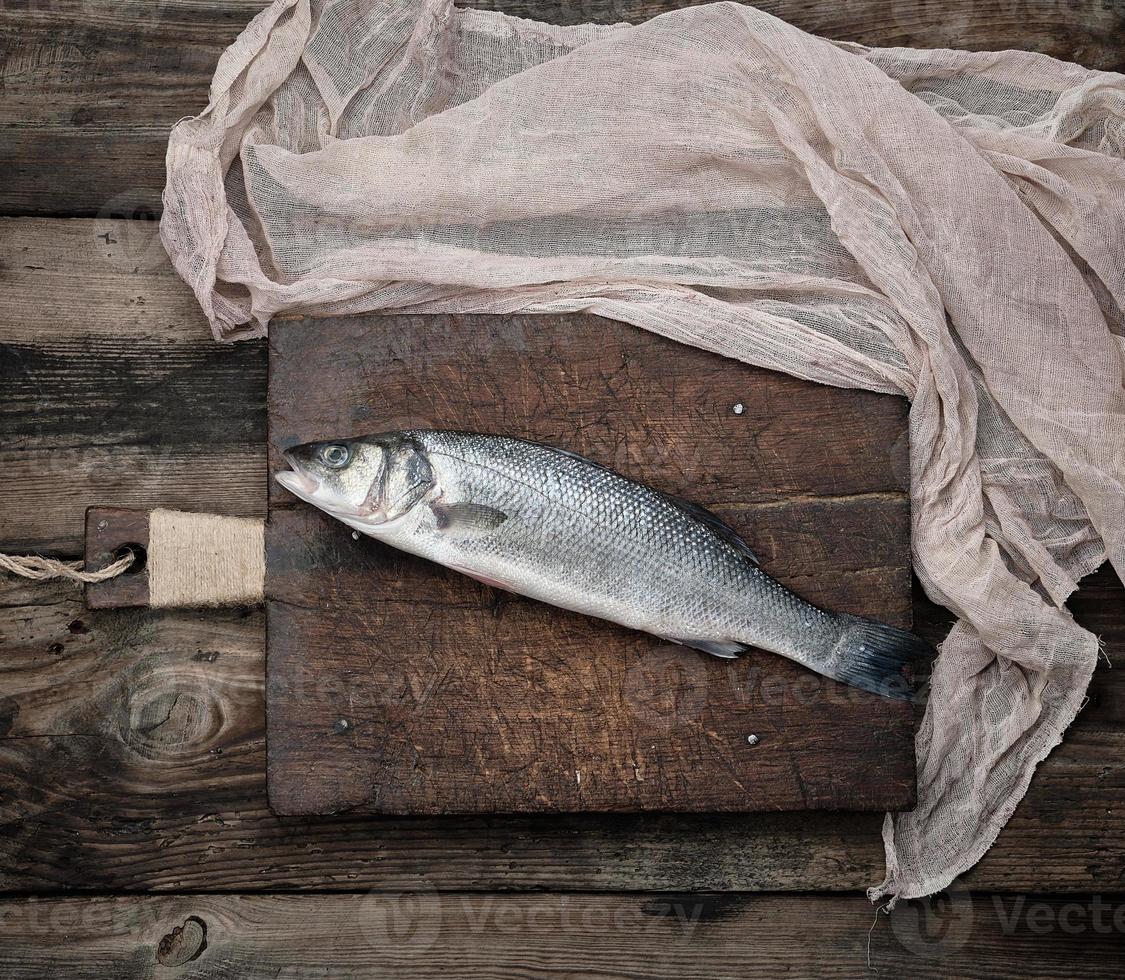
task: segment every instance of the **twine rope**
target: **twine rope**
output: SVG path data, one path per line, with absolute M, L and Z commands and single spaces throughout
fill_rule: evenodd
M 105 581 L 124 573 L 132 564 L 135 557 L 133 552 L 130 550 L 120 558 L 99 570 L 85 571 L 83 560 L 61 560 L 37 555 L 19 556 L 0 554 L 0 569 L 20 577 L 35 581 L 46 581 L 63 578 L 79 583 L 93 584 Z

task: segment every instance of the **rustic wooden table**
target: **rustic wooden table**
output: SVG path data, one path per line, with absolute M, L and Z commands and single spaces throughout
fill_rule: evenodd
M 74 588 L 4 580 L 0 587 L 0 968 L 2 976 L 257 976 L 433 975 L 830 976 L 1120 976 L 1125 952 L 1125 678 L 1100 664 L 1085 708 L 992 850 L 947 898 L 908 906 L 876 922 L 860 891 L 883 871 L 878 814 L 670 815 L 443 819 L 277 818 L 265 804 L 262 612 L 87 611 Z M 0 215 L 0 550 L 80 554 L 85 505 L 169 506 L 257 516 L 265 510 L 265 346 L 213 344 L 189 291 L 171 272 L 157 238 L 165 136 L 172 122 L 201 108 L 217 56 L 261 5 L 259 0 L 6 0 L 0 7 Z M 1125 69 L 1125 7 L 1105 0 L 856 0 L 844 3 L 768 0 L 762 6 L 813 32 L 871 44 L 1035 49 L 1100 68 Z M 508 12 L 560 22 L 639 20 L 675 5 L 675 0 L 493 0 Z M 1079 620 L 1103 637 L 1109 657 L 1125 652 L 1125 591 L 1107 567 L 1085 581 L 1071 604 Z M 946 618 L 918 595 L 914 616 L 924 632 L 940 637 Z

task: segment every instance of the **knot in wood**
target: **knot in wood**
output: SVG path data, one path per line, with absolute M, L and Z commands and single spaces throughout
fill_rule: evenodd
M 204 664 L 192 662 L 190 666 L 166 664 L 163 669 L 141 669 L 131 672 L 126 680 L 125 705 L 121 716 L 120 729 L 122 740 L 141 756 L 148 759 L 194 756 L 210 748 L 224 729 L 226 714 Z
M 196 916 L 188 916 L 183 924 L 174 928 L 159 941 L 156 954 L 157 962 L 166 967 L 177 967 L 197 959 L 206 948 L 207 927 L 205 921 Z

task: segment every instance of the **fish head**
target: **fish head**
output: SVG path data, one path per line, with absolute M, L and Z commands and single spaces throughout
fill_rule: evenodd
M 304 443 L 283 453 L 291 469 L 275 473 L 276 480 L 297 497 L 340 519 L 377 527 L 404 515 L 431 492 L 435 485 L 433 471 L 422 447 L 400 432 L 347 439 Z

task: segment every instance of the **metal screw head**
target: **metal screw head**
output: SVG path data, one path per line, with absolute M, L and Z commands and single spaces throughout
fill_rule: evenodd
M 334 722 L 332 727 L 334 734 L 342 734 L 348 731 L 351 726 L 350 722 L 346 719 L 341 718 Z
M 733 406 L 732 410 L 735 415 L 741 415 L 745 412 L 745 407 L 742 403 L 738 403 Z
M 752 746 L 758 744 L 760 740 L 759 736 L 755 734 L 749 734 L 746 738 L 747 743 Z

